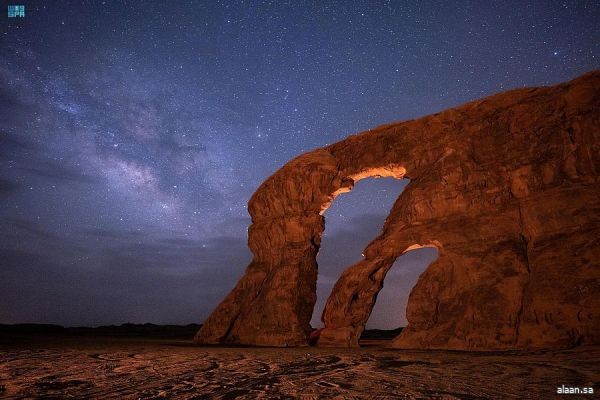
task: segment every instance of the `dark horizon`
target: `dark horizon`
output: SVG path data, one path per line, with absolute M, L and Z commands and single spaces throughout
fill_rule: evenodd
M 299 154 L 389 122 L 417 118 L 508 89 L 556 84 L 600 67 L 600 6 L 592 1 L 474 3 L 395 2 L 389 1 L 321 4 L 316 2 L 180 3 L 175 7 L 156 2 L 117 2 L 43 3 L 25 0 L 26 18 L 10 18 L 3 12 L 0 39 L 0 217 L 0 288 L 5 306 L 0 309 L 0 323 L 54 323 L 66 326 L 94 326 L 126 323 L 183 324 L 202 322 L 242 276 L 251 256 L 246 244 L 247 200 L 265 178 Z M 321 250 L 317 310 L 321 309 L 332 284 L 346 267 L 359 260 L 363 248 L 381 228 L 385 216 L 407 182 L 390 179 L 361 181 L 353 192 L 339 197 L 326 214 L 327 226 Z M 396 311 L 422 270 L 436 255 L 428 248 L 400 260 L 391 271 L 368 328 L 396 326 L 405 318 Z M 395 307 L 385 305 L 385 296 L 394 296 Z

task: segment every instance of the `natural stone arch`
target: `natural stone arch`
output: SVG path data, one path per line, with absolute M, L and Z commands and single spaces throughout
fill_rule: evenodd
M 324 213 L 338 195 L 352 190 L 356 181 L 370 177 L 392 177 L 402 180 L 407 170 L 396 162 L 369 168 L 352 169 L 346 174 L 330 153 L 323 150 L 316 150 L 294 159 L 266 181 L 250 200 L 249 209 L 253 222 L 249 229 L 249 247 L 255 255 L 244 276 L 229 295 L 212 314 L 196 337 L 198 343 L 240 343 L 260 345 L 306 345 L 311 331 L 310 321 L 316 298 L 316 286 L 317 270 L 316 257 L 324 227 Z M 316 183 L 310 187 L 306 182 Z M 283 196 L 273 194 L 282 192 Z
M 237 343 L 278 346 L 307 344 L 312 310 L 315 302 L 316 256 L 324 226 L 323 211 L 337 195 L 350 189 L 357 178 L 389 174 L 411 180 L 392 208 L 381 235 L 366 248 L 365 259 L 347 270 L 336 285 L 324 314 L 326 326 L 320 337 L 320 344 L 354 346 L 378 287 L 395 258 L 414 245 L 436 245 L 439 258 L 428 267 L 411 293 L 407 309 L 408 326 L 393 343 L 396 347 L 471 349 L 492 349 L 565 345 L 600 342 L 600 295 L 600 242 L 600 190 L 598 172 L 600 168 L 600 73 L 594 72 L 561 86 L 510 91 L 424 118 L 383 126 L 297 157 L 265 181 L 250 199 L 249 210 L 252 220 L 248 239 L 254 258 L 238 284 L 206 321 L 196 337 L 196 343 Z
M 440 250 L 441 246 L 439 242 L 435 241 L 425 245 L 413 244 L 397 255 L 392 254 L 386 257 L 379 257 L 372 251 L 371 246 L 379 246 L 386 241 L 386 236 L 382 235 L 367 247 L 365 258 L 347 269 L 337 281 L 327 301 L 322 318 L 325 326 L 318 334 L 318 341 L 319 346 L 348 347 L 358 347 L 361 335 L 374 307 L 378 294 L 382 288 L 385 277 L 397 259 L 408 252 L 422 247 L 433 247 Z
M 409 297 L 412 290 L 416 285 L 420 276 L 438 257 L 438 251 L 436 246 L 424 246 L 421 248 L 413 249 L 404 253 L 398 257 L 386 275 L 382 289 L 377 293 L 377 298 L 365 325 L 365 330 L 395 330 L 402 329 L 407 326 L 406 311 Z M 365 340 L 376 335 L 367 334 Z M 359 343 L 363 345 L 362 334 Z

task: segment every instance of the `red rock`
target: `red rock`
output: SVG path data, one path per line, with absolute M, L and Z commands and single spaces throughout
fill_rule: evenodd
M 198 343 L 235 343 L 276 346 L 307 346 L 311 331 L 309 323 L 316 298 L 317 255 L 324 226 L 323 212 L 337 195 L 351 189 L 356 180 L 373 176 L 407 177 L 411 181 L 395 203 L 379 236 L 364 249 L 365 258 L 344 271 L 329 297 L 322 318 L 326 327 L 318 334 L 318 345 L 356 346 L 387 272 L 399 255 L 421 246 L 436 246 L 439 256 L 423 273 L 411 293 L 407 309 L 408 325 L 392 345 L 403 348 L 499 349 L 566 346 L 600 342 L 600 72 L 593 72 L 564 84 L 551 87 L 520 89 L 502 93 L 427 117 L 382 126 L 297 157 L 266 180 L 248 202 L 252 221 L 249 231 L 249 246 L 255 257 L 238 284 L 209 317 L 194 339 Z

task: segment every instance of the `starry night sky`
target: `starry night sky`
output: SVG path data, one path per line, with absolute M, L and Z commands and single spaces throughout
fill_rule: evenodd
M 247 200 L 262 181 L 295 155 L 384 123 L 418 117 L 510 88 L 559 83 L 600 66 L 600 4 L 596 1 L 509 2 L 305 1 L 86 1 L 21 1 L 8 2 L 27 6 L 25 19 L 8 18 L 4 7 L 0 19 L 0 174 L 0 323 L 30 322 L 87 325 L 133 322 L 174 323 L 201 322 L 239 279 L 251 257 L 246 245 Z M 387 179 L 361 181 L 353 192 L 339 197 L 326 214 L 327 228 L 319 256 L 319 308 L 343 268 L 359 260 L 362 248 L 377 234 L 390 207 L 406 183 Z M 394 327 L 403 324 L 404 311 L 392 310 L 390 304 L 403 302 L 419 274 L 436 255 L 426 250 L 403 257 L 390 273 L 369 326 Z

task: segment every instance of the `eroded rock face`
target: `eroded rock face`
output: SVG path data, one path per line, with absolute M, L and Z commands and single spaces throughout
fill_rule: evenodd
M 427 268 L 410 294 L 407 310 L 408 326 L 392 344 L 399 348 L 495 349 L 549 347 L 600 342 L 600 72 L 592 72 L 565 84 L 552 87 L 519 89 L 490 97 L 420 119 L 385 125 L 302 155 L 286 164 L 259 187 L 248 204 L 253 223 L 249 230 L 249 246 L 255 255 L 244 276 L 206 321 L 194 340 L 201 344 L 232 343 L 278 346 L 307 345 L 311 328 L 309 323 L 316 298 L 317 265 L 315 260 L 324 228 L 323 212 L 338 194 L 349 191 L 357 180 L 372 176 L 392 176 L 412 180 L 394 204 L 380 235 L 367 246 L 364 259 L 346 269 L 330 294 L 322 318 L 326 327 L 319 334 L 318 345 L 356 346 L 387 272 L 399 255 L 422 246 L 436 246 L 439 258 Z

